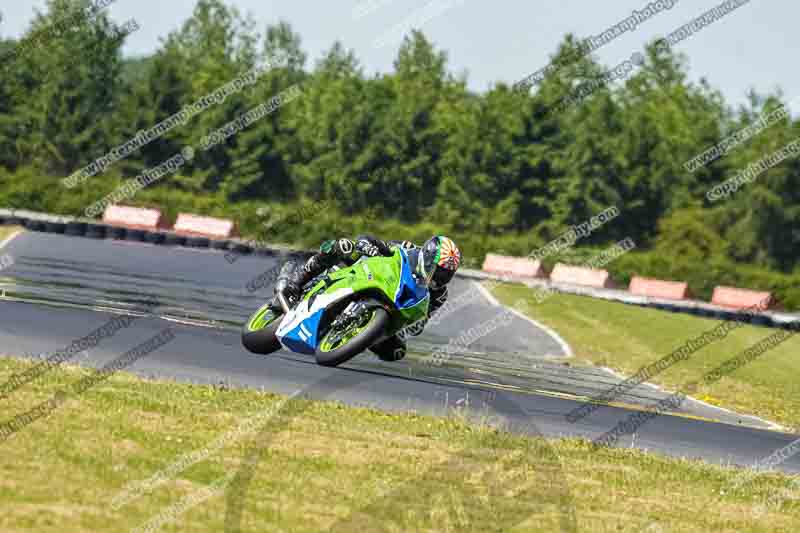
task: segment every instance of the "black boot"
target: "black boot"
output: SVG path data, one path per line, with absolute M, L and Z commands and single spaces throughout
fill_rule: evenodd
M 290 307 L 294 307 L 302 295 L 302 290 L 304 286 L 316 276 L 323 272 L 327 266 L 326 258 L 322 258 L 318 255 L 312 256 L 302 267 L 293 261 L 287 262 L 282 268 L 278 276 L 274 290 L 276 295 L 270 307 L 276 306 L 280 309 L 280 304 L 277 298 L 277 292 L 282 292 Z
M 283 312 L 283 309 L 278 298 L 278 293 L 282 292 L 290 307 L 293 307 L 296 302 L 299 298 L 300 288 L 295 281 L 296 273 L 300 268 L 296 262 L 289 260 L 280 269 L 273 291 L 275 295 L 270 303 L 270 308 L 277 312 Z

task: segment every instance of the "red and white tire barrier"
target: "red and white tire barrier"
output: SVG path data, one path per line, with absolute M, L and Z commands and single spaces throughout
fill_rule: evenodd
M 550 276 L 550 281 L 554 283 L 559 283 L 577 285 L 599 288 L 614 288 L 614 284 L 608 271 L 568 265 L 557 263 L 554 268 Z
M 663 299 L 682 300 L 690 299 L 690 294 L 688 284 L 684 282 L 667 281 L 636 276 L 631 279 L 629 286 L 629 293 L 636 295 Z
M 521 257 L 515 257 L 493 254 L 487 254 L 482 267 L 483 271 L 495 274 L 529 278 L 546 278 L 547 274 L 540 261 Z
M 777 303 L 773 295 L 769 292 L 721 286 L 717 286 L 714 290 L 712 297 L 711 303 L 718 306 L 736 309 L 743 309 L 747 308 L 764 310 L 776 307 Z
M 231 220 L 180 213 L 173 227 L 173 231 L 184 234 L 224 239 L 235 236 L 235 223 Z
M 103 217 L 103 222 L 110 225 L 121 226 L 138 229 L 151 230 L 157 230 L 160 224 L 162 215 L 160 211 L 155 209 L 139 208 L 114 205 L 110 205 L 105 209 Z

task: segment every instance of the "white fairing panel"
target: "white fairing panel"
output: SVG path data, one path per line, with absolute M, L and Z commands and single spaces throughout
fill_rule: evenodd
M 295 337 L 295 331 L 303 341 L 311 338 L 316 339 L 317 329 L 321 312 L 332 304 L 353 293 L 353 288 L 341 288 L 329 293 L 321 294 L 313 299 L 313 304 L 309 309 L 307 300 L 301 301 L 283 320 L 275 335 L 285 348 L 294 351 L 291 346 L 284 342 L 284 337 Z M 296 343 L 297 339 L 293 339 L 292 345 Z

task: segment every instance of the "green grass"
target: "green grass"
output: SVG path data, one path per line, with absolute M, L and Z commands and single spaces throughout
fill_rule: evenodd
M 535 290 L 519 285 L 502 285 L 493 290 L 499 299 L 509 305 L 521 298 L 529 300 L 527 311 L 531 317 L 556 330 L 570 345 L 580 361 L 609 367 L 632 376 L 642 367 L 661 359 L 690 340 L 715 327 L 719 321 L 573 295 L 555 294 L 538 305 L 533 298 Z M 758 415 L 793 428 L 800 427 L 800 337 L 795 336 L 752 362 L 709 386 L 701 387 L 693 397 L 745 413 Z M 721 363 L 775 332 L 771 329 L 749 326 L 744 326 L 729 333 L 727 337 L 705 346 L 685 361 L 679 362 L 650 380 L 673 390 L 698 379 Z
M 793 489 L 793 480 L 780 474 L 762 474 L 739 490 L 730 489 L 740 471 L 689 461 L 670 459 L 630 450 L 592 450 L 584 440 L 550 441 L 511 435 L 484 424 L 469 423 L 457 414 L 447 419 L 346 407 L 337 403 L 295 399 L 278 408 L 285 398 L 261 392 L 148 381 L 120 374 L 67 402 L 47 417 L 36 421 L 0 443 L 0 531 L 123 531 L 139 526 L 217 480 L 238 470 L 248 449 L 256 442 L 263 448 L 252 471 L 252 481 L 242 500 L 242 531 L 360 531 L 559 531 L 563 514 L 572 512 L 578 531 L 640 531 L 656 523 L 665 531 L 793 531 L 800 520 L 800 489 Z M 261 419 L 266 433 L 227 439 L 199 462 L 166 477 L 164 483 L 115 510 L 111 503 L 126 484 L 144 480 L 175 463 L 182 455 L 204 449 L 256 413 L 271 413 Z M 3 422 L 47 399 L 89 371 L 70 367 L 52 371 L 3 399 Z M 221 492 L 179 514 L 163 531 L 223 531 L 227 497 Z M 0 380 L 31 366 L 29 362 L 0 357 Z

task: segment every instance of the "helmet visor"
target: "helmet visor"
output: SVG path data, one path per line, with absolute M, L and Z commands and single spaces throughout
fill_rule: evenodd
M 426 245 L 419 251 L 419 255 L 417 263 L 417 273 L 420 281 L 423 285 L 428 286 L 430 285 L 437 268 L 438 253 L 437 246 L 430 246 Z

